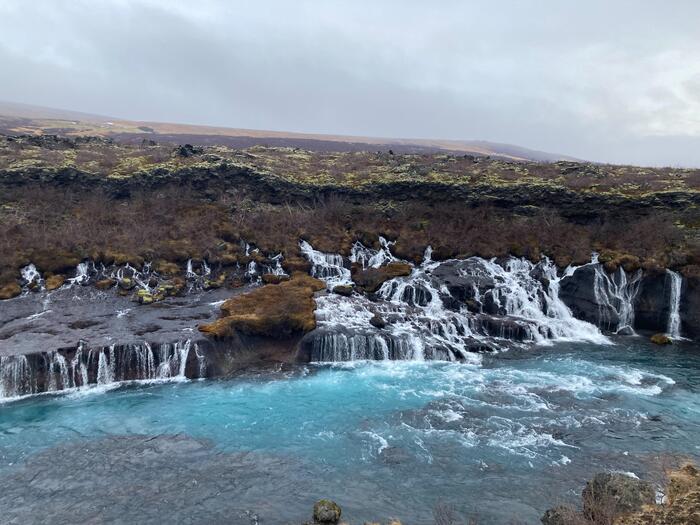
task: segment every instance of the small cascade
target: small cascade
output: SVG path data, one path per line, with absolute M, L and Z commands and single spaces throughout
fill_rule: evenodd
M 279 276 L 286 276 L 287 274 L 284 270 L 282 266 L 283 254 L 278 254 L 270 259 L 271 265 L 265 265 L 263 273 L 267 274 L 271 274 Z
M 682 276 L 678 273 L 671 270 L 666 270 L 670 282 L 669 313 L 667 328 L 667 333 L 670 338 L 675 339 L 681 338 L 681 329 L 680 306 L 682 287 Z
M 76 268 L 76 273 L 74 277 L 67 280 L 70 285 L 81 285 L 83 286 L 89 284 L 91 278 L 99 273 L 99 272 L 92 261 L 84 261 L 79 264 Z
M 30 290 L 35 291 L 44 291 L 44 280 L 34 264 L 30 264 L 20 269 L 21 275 L 25 292 Z
M 197 364 L 192 367 L 195 377 L 203 377 L 206 372 L 206 358 L 195 343 L 186 340 L 180 342 L 159 344 L 154 348 L 148 342 L 126 345 L 115 345 L 94 349 L 87 348 L 82 343 L 73 351 L 56 351 L 36 354 L 0 357 L 0 399 L 87 387 L 91 385 L 108 385 L 128 381 L 183 380 L 186 376 L 191 351 L 193 346 Z
M 598 325 L 618 334 L 634 334 L 634 302 L 639 290 L 642 277 L 642 270 L 637 270 L 630 278 L 621 266 L 611 275 L 606 273 L 603 266 L 598 264 L 594 255 L 593 265 L 595 273 L 593 287 L 595 299 L 599 309 L 599 320 Z
M 378 268 L 383 265 L 398 260 L 392 255 L 390 248 L 396 243 L 392 241 L 388 241 L 383 237 L 379 236 L 380 250 L 374 250 L 366 247 L 359 241 L 355 242 L 351 250 L 350 261 L 361 265 L 363 270 L 369 268 Z
M 258 281 L 259 276 L 258 266 L 255 260 L 251 260 L 248 264 L 246 268 L 245 277 L 252 282 Z
M 312 246 L 307 242 L 302 240 L 300 243 L 300 248 L 303 254 L 312 264 L 311 275 L 325 281 L 329 290 L 333 290 L 334 286 L 352 284 L 351 273 L 345 266 L 344 258 L 338 254 L 330 254 L 314 250 Z
M 194 263 L 192 259 L 188 259 L 186 265 L 185 276 L 188 282 L 189 291 L 196 290 L 200 290 L 204 286 L 205 282 L 211 274 L 211 269 L 204 258 L 199 264 L 197 269 L 194 268 Z

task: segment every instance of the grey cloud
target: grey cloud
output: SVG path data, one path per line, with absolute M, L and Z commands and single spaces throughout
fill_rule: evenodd
M 0 6 L 0 99 L 66 108 L 133 119 L 171 121 L 253 128 L 375 136 L 493 140 L 601 161 L 700 166 L 700 61 L 699 2 L 680 0 L 670 3 L 633 0 L 573 2 L 555 0 L 439 1 L 298 1 L 232 2 L 205 0 L 198 3 L 160 0 L 50 1 L 5 0 Z

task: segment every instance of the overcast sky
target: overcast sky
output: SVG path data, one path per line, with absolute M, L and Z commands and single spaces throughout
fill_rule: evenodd
M 263 129 L 371 136 L 491 140 L 601 161 L 700 166 L 700 0 L 463 0 L 459 1 L 321 0 L 192 1 L 160 0 L 0 0 L 0 100 L 42 105 L 132 119 L 192 123 Z

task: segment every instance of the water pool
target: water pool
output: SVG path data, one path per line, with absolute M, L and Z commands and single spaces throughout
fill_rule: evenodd
M 409 524 L 431 524 L 433 507 L 439 502 L 452 506 L 461 516 L 477 518 L 479 523 L 538 523 L 544 509 L 564 501 L 575 501 L 586 479 L 599 470 L 614 469 L 648 478 L 669 457 L 700 457 L 700 353 L 696 348 L 655 349 L 638 338 L 620 338 L 615 346 L 564 344 L 484 357 L 481 365 L 440 362 L 357 362 L 256 372 L 225 380 L 131 385 L 35 397 L 0 405 L 0 515 L 10 523 L 78 523 L 87 522 L 162 523 L 300 523 L 308 519 L 313 501 L 326 496 L 336 500 L 351 523 L 396 517 Z

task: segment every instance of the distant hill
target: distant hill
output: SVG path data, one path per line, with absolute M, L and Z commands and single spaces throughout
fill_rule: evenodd
M 514 160 L 547 161 L 577 160 L 568 156 L 532 150 L 513 145 L 479 141 L 384 138 L 317 134 L 207 126 L 158 122 L 134 121 L 73 111 L 0 101 L 0 134 L 55 134 L 63 136 L 95 135 L 109 137 L 120 142 L 133 143 L 148 139 L 160 142 L 187 143 L 198 145 L 223 145 L 235 148 L 242 148 L 258 145 L 285 147 L 297 147 L 313 151 L 359 151 L 392 150 L 398 153 L 424 153 L 445 152 L 497 157 Z

